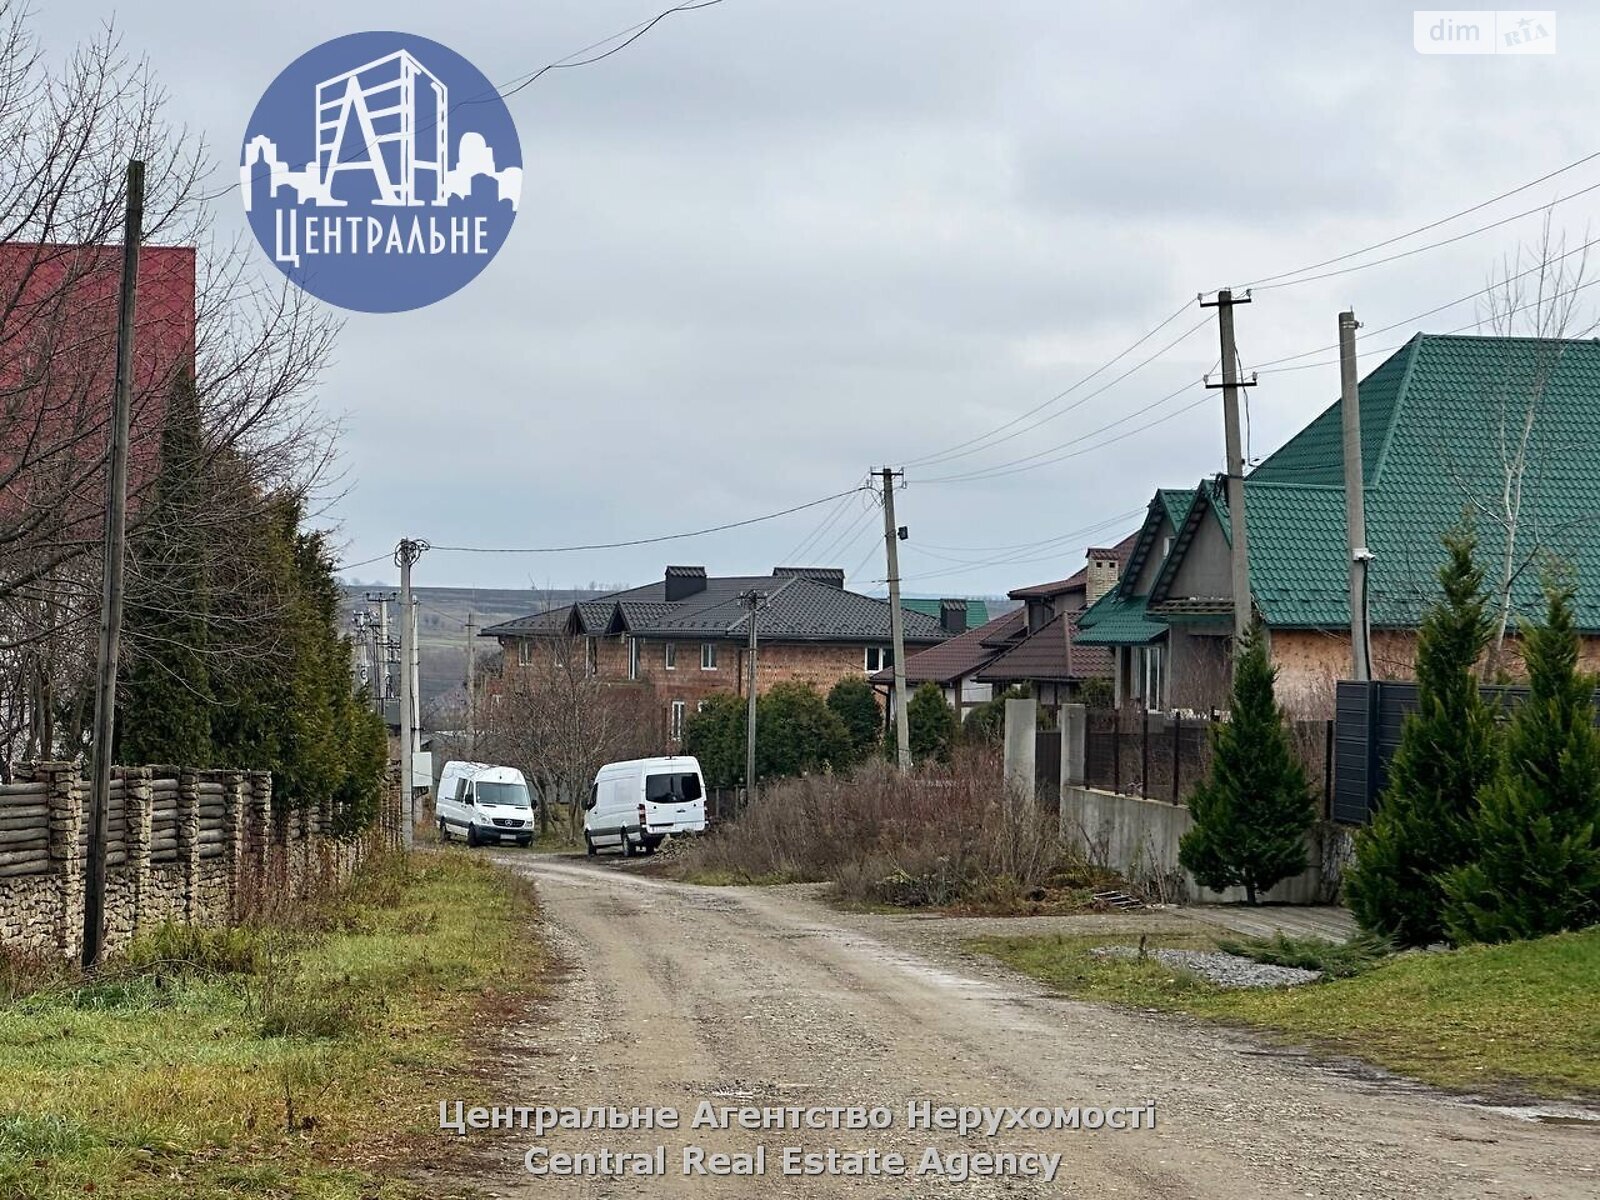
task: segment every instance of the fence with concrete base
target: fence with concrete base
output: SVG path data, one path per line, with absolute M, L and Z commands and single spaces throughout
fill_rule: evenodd
M 1097 864 L 1119 872 L 1130 885 L 1151 899 L 1174 902 L 1228 902 L 1244 900 L 1242 888 L 1218 893 L 1201 887 L 1177 861 L 1180 839 L 1194 824 L 1187 805 L 1114 793 L 1087 786 L 1088 712 L 1084 705 L 1067 704 L 1059 710 L 1060 768 L 1058 786 L 1061 839 Z M 1264 893 L 1265 902 L 1324 904 L 1337 899 L 1344 868 L 1352 854 L 1352 828 L 1320 820 L 1307 837 L 1307 870 Z M 1038 795 L 1036 776 L 1035 701 L 1009 700 L 1006 707 L 1005 772 L 1008 790 Z
M 290 808 L 274 798 L 270 773 L 145 766 L 115 768 L 110 791 L 106 853 L 106 947 L 113 950 L 166 921 L 205 924 L 231 923 L 267 897 L 300 896 L 348 874 L 366 848 L 398 839 L 398 799 L 389 796 L 375 831 L 364 839 L 335 838 L 330 811 Z M 0 948 L 76 956 L 82 948 L 85 867 L 88 853 L 89 784 L 73 763 L 43 762 L 18 767 L 11 783 L 0 785 Z

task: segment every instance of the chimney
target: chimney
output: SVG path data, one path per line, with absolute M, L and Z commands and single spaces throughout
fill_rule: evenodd
M 799 578 L 823 585 L 843 590 L 845 581 L 844 569 L 836 568 L 779 566 L 772 569 L 772 576 L 776 578 Z
M 940 625 L 945 632 L 952 636 L 966 632 L 968 628 L 967 600 L 958 598 L 947 598 L 940 601 Z
M 1087 552 L 1086 585 L 1085 605 L 1092 605 L 1118 584 L 1120 573 L 1120 559 L 1116 550 L 1112 548 L 1090 548 Z
M 664 597 L 667 602 L 678 602 L 705 591 L 707 586 L 706 569 L 702 566 L 668 566 L 665 571 L 664 586 Z

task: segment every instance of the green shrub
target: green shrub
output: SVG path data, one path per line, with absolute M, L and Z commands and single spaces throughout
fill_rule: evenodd
M 1318 971 L 1328 978 L 1341 978 L 1355 975 L 1372 967 L 1393 952 L 1393 944 L 1386 939 L 1369 935 L 1342 942 L 1312 937 L 1300 938 L 1289 937 L 1280 931 L 1270 937 L 1218 938 L 1220 950 L 1267 964 Z

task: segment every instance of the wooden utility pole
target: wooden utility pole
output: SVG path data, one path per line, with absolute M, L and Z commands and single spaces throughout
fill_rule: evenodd
M 894 506 L 894 479 L 904 474 L 885 466 L 879 473 L 882 481 L 887 571 L 889 594 L 896 743 L 896 762 L 899 770 L 906 771 L 911 765 L 906 689 L 903 623 L 898 562 L 898 540 L 908 536 L 907 529 L 896 525 Z
M 750 609 L 747 652 L 747 718 L 745 775 L 747 804 L 755 798 L 755 779 L 757 711 L 758 613 L 765 596 L 762 592 L 751 590 L 741 594 L 740 598 Z
M 1371 680 L 1371 656 L 1368 593 L 1368 570 L 1372 555 L 1367 546 L 1364 506 L 1364 480 L 1355 334 L 1358 324 L 1352 310 L 1339 313 L 1338 321 L 1344 473 L 1349 562 L 1349 597 L 1353 679 L 1363 682 Z
M 1249 292 L 1242 298 L 1235 298 L 1231 289 L 1218 290 L 1215 301 L 1201 300 L 1201 307 L 1217 307 L 1221 348 L 1222 383 L 1205 385 L 1223 390 L 1227 469 L 1226 492 L 1231 533 L 1231 554 L 1235 652 L 1239 653 L 1252 624 L 1253 610 L 1249 577 L 1248 546 L 1244 482 L 1244 458 L 1240 425 L 1240 388 L 1255 386 L 1255 377 L 1242 381 L 1239 377 L 1232 307 L 1250 302 Z
M 403 848 L 410 851 L 414 843 L 415 805 L 414 796 L 414 769 L 415 735 L 413 662 L 416 648 L 415 608 L 411 582 L 411 567 L 428 547 L 425 541 L 403 538 L 398 544 L 395 554 L 395 561 L 400 570 L 401 590 L 400 606 L 401 646 L 399 719 L 400 729 L 399 744 Z
M 131 159 L 126 172 L 127 195 L 117 331 L 114 390 L 110 436 L 103 579 L 99 633 L 85 892 L 82 963 L 86 970 L 97 966 L 104 944 L 106 865 L 118 666 L 123 608 L 123 584 L 126 532 L 127 481 L 137 276 L 143 217 L 144 162 Z
M 475 684 L 475 640 L 477 627 L 474 614 L 469 610 L 466 621 L 466 674 L 468 745 L 469 758 L 476 759 L 476 707 Z

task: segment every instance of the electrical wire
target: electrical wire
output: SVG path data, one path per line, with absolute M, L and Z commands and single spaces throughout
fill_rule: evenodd
M 1362 248 L 1286 271 L 1248 281 L 1238 286 L 1243 287 L 1260 287 L 1338 263 L 1402 241 L 1421 233 L 1427 232 L 1492 205 L 1566 173 L 1600 157 L 1600 150 L 1587 154 L 1565 165 L 1502 193 L 1444 217 Z
M 626 548 L 692 538 L 744 527 L 773 520 L 832 502 L 850 494 L 867 490 L 863 484 L 853 488 L 801 504 L 755 517 L 696 530 L 608 543 L 542 547 L 482 547 L 439 545 L 431 546 L 432 551 L 485 554 L 546 554 Z
M 1077 380 L 1068 387 L 1024 413 L 982 435 L 956 444 L 944 450 L 906 461 L 907 467 L 932 465 L 984 449 L 976 444 L 1017 425 L 1063 399 L 1134 351 L 1169 325 L 1190 308 L 1192 302 L 1186 299 L 1176 310 L 1121 352 L 1093 371 Z M 1177 340 L 1183 341 L 1195 329 L 1191 329 Z M 1151 359 L 1146 359 L 1140 366 L 1146 365 Z M 1081 400 L 1070 407 L 1077 407 Z M 1009 440 L 1013 434 L 1001 440 Z M 1152 357 L 1158 357 L 1164 350 Z M 974 449 L 964 449 L 970 446 Z
M 591 65 L 612 56 L 636 41 L 665 19 L 679 13 L 690 12 L 720 4 L 723 0 L 687 1 L 659 12 L 654 16 L 599 40 L 493 88 L 490 92 L 462 100 L 456 108 L 485 103 L 494 98 L 504 100 L 522 91 L 548 72 Z M 215 192 L 198 197 L 195 203 L 209 203 L 239 188 L 241 183 L 236 181 Z M 626 39 L 605 52 L 583 59 L 577 57 L 620 38 Z M 431 121 L 414 131 L 422 134 L 433 128 L 437 122 Z M 362 149 L 364 154 L 371 152 L 377 142 L 367 142 Z

